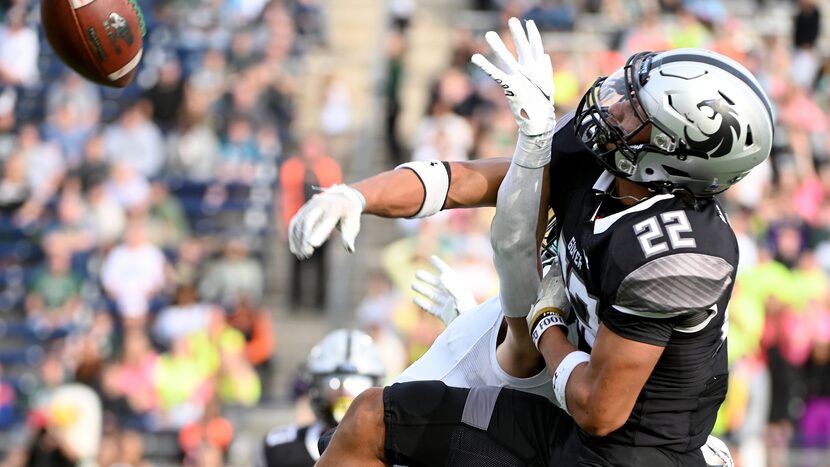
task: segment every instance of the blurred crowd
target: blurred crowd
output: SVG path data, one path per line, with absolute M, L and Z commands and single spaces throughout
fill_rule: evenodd
M 272 310 L 265 308 L 267 257 L 281 198 L 276 197 L 281 165 L 289 167 L 285 195 L 302 198 L 306 169 L 329 159 L 318 135 L 298 135 L 294 123 L 304 56 L 310 46 L 325 42 L 321 10 L 313 0 L 243 0 L 230 2 L 139 0 L 147 27 L 142 64 L 134 82 L 124 90 L 99 87 L 84 81 L 60 63 L 43 37 L 37 0 L 0 1 L 0 430 L 0 455 L 11 465 L 146 465 L 146 459 L 178 460 L 185 465 L 224 465 L 240 413 L 270 397 L 276 345 Z M 339 166 L 330 164 L 320 169 L 323 185 L 340 181 Z

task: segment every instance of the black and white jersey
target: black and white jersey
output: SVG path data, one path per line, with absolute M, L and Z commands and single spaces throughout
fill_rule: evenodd
M 256 461 L 256 467 L 312 467 L 320 456 L 318 451 L 317 442 L 324 431 L 324 426 L 320 422 L 308 426 L 300 427 L 293 425 L 278 428 L 268 433 L 259 449 Z
M 663 354 L 641 392 L 627 422 L 607 437 L 596 439 L 582 432 L 585 448 L 619 457 L 620 451 L 641 446 L 657 447 L 681 453 L 697 450 L 704 444 L 714 424 L 717 410 L 725 396 L 727 387 L 726 308 L 734 282 L 738 259 L 737 240 L 716 200 L 699 201 L 696 205 L 671 194 L 656 195 L 632 206 L 625 206 L 610 195 L 615 180 L 578 141 L 571 122 L 567 120 L 554 135 L 550 175 L 551 191 L 550 204 L 556 214 L 558 226 L 558 253 L 572 307 L 578 319 L 580 349 L 589 353 L 601 323 L 623 338 L 665 347 Z

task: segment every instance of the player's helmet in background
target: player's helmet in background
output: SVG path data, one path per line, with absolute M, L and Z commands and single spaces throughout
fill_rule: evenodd
M 334 426 L 340 422 L 352 400 L 364 390 L 376 386 L 382 385 L 385 373 L 384 363 L 379 349 L 368 334 L 356 330 L 338 329 L 328 334 L 311 349 L 306 365 L 306 370 L 309 381 L 309 400 L 316 417 L 330 426 Z
M 773 117 L 771 103 L 757 80 L 740 64 L 722 55 L 702 49 L 678 49 L 661 53 L 643 52 L 631 56 L 625 66 L 607 78 L 599 78 L 586 93 L 579 105 L 575 120 L 577 134 L 583 143 L 611 173 L 641 184 L 661 193 L 685 191 L 696 197 L 712 196 L 725 190 L 770 156 L 773 134 Z M 608 112 L 612 105 L 629 100 L 641 125 L 633 131 L 625 132 Z M 630 143 L 631 138 L 651 124 L 649 142 L 642 144 Z

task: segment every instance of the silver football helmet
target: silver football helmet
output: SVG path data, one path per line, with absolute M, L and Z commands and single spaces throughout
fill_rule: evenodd
M 598 79 L 583 97 L 574 120 L 577 134 L 583 143 L 611 173 L 641 184 L 661 193 L 684 191 L 695 197 L 708 197 L 726 190 L 769 156 L 773 137 L 773 110 L 769 100 L 759 83 L 746 68 L 724 56 L 704 49 L 677 49 L 661 53 L 643 52 L 631 56 L 625 66 L 610 76 Z M 638 126 L 628 125 L 627 132 L 612 115 L 612 106 L 630 105 L 639 122 Z
M 383 385 L 385 366 L 379 349 L 368 334 L 356 330 L 338 329 L 328 334 L 311 349 L 306 365 L 306 371 L 309 382 L 309 399 L 316 416 L 330 426 L 334 426 L 340 422 L 353 399 L 367 388 Z

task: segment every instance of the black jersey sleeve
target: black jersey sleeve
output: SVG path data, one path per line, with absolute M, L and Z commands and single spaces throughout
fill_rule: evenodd
M 650 318 L 613 311 L 604 314 L 603 324 L 614 333 L 626 339 L 653 345 L 664 347 L 668 344 L 673 332 L 675 328 L 676 318 Z
M 723 258 L 700 253 L 677 253 L 647 262 L 626 276 L 620 284 L 612 307 L 622 313 L 647 317 L 662 318 L 676 316 L 689 313 L 704 312 L 712 307 L 732 285 L 733 266 Z
M 622 337 L 640 342 L 663 346 L 667 344 L 676 326 L 686 327 L 691 323 L 699 323 L 710 315 L 713 308 L 731 288 L 734 269 L 731 263 L 722 258 L 700 253 L 675 253 L 647 262 L 625 276 L 618 286 L 608 310 L 604 313 L 603 322 L 607 327 Z

